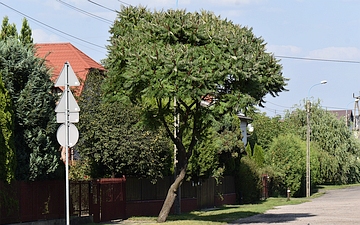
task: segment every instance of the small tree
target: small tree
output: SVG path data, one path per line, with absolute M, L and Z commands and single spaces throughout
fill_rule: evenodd
M 198 142 L 204 140 L 205 134 L 215 121 L 219 120 L 226 114 L 234 114 L 239 111 L 246 112 L 251 109 L 254 104 L 262 104 L 264 95 L 271 94 L 275 96 L 285 88 L 286 80 L 281 73 L 281 67 L 273 56 L 265 51 L 265 45 L 262 39 L 254 36 L 251 29 L 234 24 L 230 21 L 222 19 L 209 12 L 193 13 L 188 13 L 183 10 L 172 10 L 156 12 L 152 12 L 142 7 L 123 7 L 110 31 L 111 35 L 108 57 L 105 62 L 108 72 L 105 89 L 108 99 L 122 101 L 126 99 L 140 105 L 145 116 L 144 121 L 153 126 L 162 126 L 166 131 L 167 135 L 177 147 L 177 178 L 170 187 L 163 206 L 158 218 L 158 222 L 164 222 L 177 195 L 177 190 L 184 180 L 190 159 Z M 174 127 L 172 121 L 174 110 L 180 119 L 180 127 Z M 203 107 L 205 101 L 209 107 Z M 174 99 L 176 99 L 176 106 L 174 107 Z
M 264 152 L 261 146 L 260 146 L 256 144 L 255 143 L 254 149 L 253 158 L 256 163 L 259 167 L 263 167 L 265 162 L 264 153 Z

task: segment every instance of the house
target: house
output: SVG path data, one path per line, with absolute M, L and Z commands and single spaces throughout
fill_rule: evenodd
M 253 119 L 249 117 L 247 117 L 242 113 L 238 113 L 238 115 L 237 115 L 240 120 L 240 128 L 243 136 L 242 140 L 244 144 L 245 147 L 247 144 L 247 136 L 248 138 L 247 131 L 248 125 L 250 125 L 250 123 L 251 123 Z
M 47 67 L 51 70 L 52 77 L 51 78 L 53 81 L 55 83 L 65 63 L 68 62 L 74 71 L 77 77 L 80 82 L 80 86 L 73 90 L 74 95 L 79 96 L 83 90 L 85 79 L 86 81 L 87 76 L 91 70 L 96 69 L 101 71 L 105 71 L 105 68 L 100 64 L 95 61 L 74 46 L 70 43 L 46 43 L 42 44 L 35 44 L 36 56 L 41 58 L 45 58 L 45 63 Z M 55 92 L 59 93 L 63 90 L 54 87 Z
M 353 114 L 353 111 L 350 109 L 346 109 L 348 110 L 329 110 L 328 112 L 332 113 L 339 119 L 344 118 L 347 126 L 351 128 L 355 118 Z

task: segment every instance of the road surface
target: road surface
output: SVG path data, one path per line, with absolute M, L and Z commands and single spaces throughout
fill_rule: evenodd
M 352 187 L 343 189 L 326 191 L 326 192 L 323 196 L 313 199 L 309 202 L 304 203 L 297 205 L 292 205 L 280 206 L 270 210 L 265 213 L 246 218 L 240 219 L 231 224 L 252 225 L 277 225 L 275 224 L 288 225 L 347 225 L 360 224 L 360 186 L 355 187 Z

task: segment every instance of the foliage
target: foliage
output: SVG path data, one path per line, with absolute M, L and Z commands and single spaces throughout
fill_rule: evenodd
M 275 185 L 280 193 L 285 194 L 289 187 L 293 196 L 299 196 L 301 192 L 300 191 L 302 180 L 304 180 L 305 174 L 305 160 L 306 146 L 305 142 L 298 137 L 292 134 L 286 135 L 281 135 L 274 139 L 269 149 L 266 154 L 267 165 L 268 164 L 272 166 L 276 173 L 276 177 L 274 177 Z
M 260 200 L 261 188 L 261 172 L 256 164 L 254 160 L 253 160 L 248 156 L 246 156 L 241 158 L 239 167 L 236 175 L 235 184 L 237 188 L 237 193 L 240 198 L 240 203 L 251 203 L 256 202 Z
M 22 23 L 22 27 L 20 31 L 19 38 L 20 42 L 24 44 L 25 46 L 33 43 L 32 32 L 31 28 L 30 27 L 26 18 L 24 18 Z
M 0 36 L 0 40 L 6 40 L 8 38 L 17 38 L 17 31 L 16 26 L 13 22 L 13 24 L 9 24 L 9 19 L 6 15 L 3 19 L 2 24 Z
M 257 165 L 261 168 L 263 167 L 265 162 L 264 152 L 262 148 L 262 147 L 256 144 L 255 144 L 253 152 L 253 158 L 256 164 Z
M 254 130 L 249 138 L 249 142 L 254 149 L 255 144 L 256 144 L 260 146 L 265 150 L 263 151 L 267 151 L 272 142 L 273 139 L 279 135 L 287 131 L 283 131 L 286 130 L 286 126 L 283 126 L 283 122 L 282 122 L 280 117 L 278 116 L 270 118 L 264 113 L 255 113 L 250 115 L 253 119 L 252 125 L 254 128 Z
M 139 117 L 138 113 L 139 109 L 135 106 L 117 102 L 101 102 L 101 92 L 100 88 L 103 77 L 100 73 L 95 72 L 89 75 L 79 105 L 84 112 L 81 116 L 79 126 L 82 137 L 78 146 L 80 152 L 84 159 L 89 160 L 92 171 L 92 176 L 97 177 L 102 177 L 107 176 L 118 177 L 123 175 L 139 177 L 147 177 L 151 178 L 155 181 L 169 171 L 170 160 L 169 142 L 164 138 L 164 134 L 160 132 L 156 133 L 150 130 L 147 130 L 138 125 Z M 95 102 L 99 103 L 94 107 Z
M 17 32 L 16 26 L 14 23 L 12 24 L 9 23 L 9 19 L 6 15 L 3 19 L 2 24 L 0 35 L 0 40 L 6 40 L 9 38 L 17 39 L 20 42 L 25 46 L 27 46 L 32 49 L 33 40 L 32 35 L 32 31 L 30 27 L 26 18 L 24 18 L 22 23 L 22 27 L 19 34 Z
M 252 149 L 250 144 L 248 144 L 247 146 L 246 144 L 245 151 L 248 157 L 249 156 L 251 158 L 253 154 Z
M 25 180 L 46 179 L 56 177 L 59 166 L 59 154 L 57 151 L 55 114 L 54 110 L 57 97 L 50 92 L 53 84 L 50 78 L 49 72 L 45 66 L 44 61 L 34 56 L 34 51 L 29 45 L 25 46 L 17 40 L 13 38 L 9 38 L 5 41 L 0 41 L 0 71 L 2 72 L 4 84 L 10 95 L 14 113 L 14 134 L 17 163 L 16 176 L 17 179 Z
M 69 180 L 79 181 L 86 180 L 90 180 L 91 178 L 91 172 L 90 163 L 85 159 L 80 159 L 82 160 L 77 160 L 73 162 L 69 169 Z
M 211 176 L 220 177 L 225 174 L 234 174 L 236 163 L 240 158 L 240 156 L 244 151 L 244 145 L 241 139 L 240 119 L 236 116 L 224 115 L 225 116 L 218 121 L 214 121 L 213 126 L 209 128 L 208 136 L 194 148 L 194 152 L 189 161 L 188 172 L 189 179 L 196 180 L 200 178 L 207 178 Z
M 165 127 L 168 137 L 172 139 L 178 150 L 178 166 L 179 175 L 172 186 L 159 217 L 160 222 L 164 221 L 175 197 L 175 192 L 185 176 L 189 160 L 197 143 L 205 140 L 207 128 L 228 113 L 246 112 L 252 109 L 253 104 L 261 104 L 265 95 L 270 94 L 274 96 L 285 89 L 286 80 L 281 73 L 281 67 L 273 55 L 266 52 L 264 41 L 260 38 L 254 36 L 251 29 L 234 24 L 230 21 L 222 19 L 209 12 L 203 11 L 199 13 L 188 13 L 184 10 L 173 10 L 152 12 L 142 7 L 123 7 L 110 31 L 111 35 L 108 58 L 104 61 L 109 73 L 105 83 L 106 98 L 118 101 L 126 99 L 140 105 L 142 110 L 146 114 L 145 120 L 149 125 Z M 177 102 L 176 110 L 180 118 L 180 126 L 174 138 L 172 117 L 174 111 L 173 102 L 175 97 Z M 202 100 L 207 102 L 208 107 L 202 107 Z
M 5 88 L 4 84 L 1 77 L 1 72 L 0 75 L 0 131 L 1 129 L 0 138 L 0 181 L 4 181 L 10 183 L 14 179 L 15 173 L 16 163 L 14 141 L 14 136 L 13 132 L 14 128 L 14 116 L 13 109 L 11 103 L 11 99 L 9 93 Z
M 319 150 L 321 167 L 320 176 L 321 182 L 336 184 L 343 184 L 359 182 L 359 152 L 360 148 L 359 141 L 355 139 L 352 133 L 348 128 L 345 121 L 337 119 L 335 115 L 321 108 L 320 103 L 318 102 L 311 105 L 311 116 L 310 120 L 311 134 L 311 146 L 318 146 Z M 306 111 L 298 108 L 294 110 L 291 114 L 289 113 L 285 119 L 286 124 L 290 127 L 293 133 L 297 133 L 304 140 L 306 140 Z

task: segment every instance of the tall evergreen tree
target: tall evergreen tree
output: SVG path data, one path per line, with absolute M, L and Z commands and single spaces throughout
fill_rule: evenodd
M 14 140 L 13 131 L 14 127 L 14 123 L 13 118 L 14 116 L 11 103 L 11 99 L 8 92 L 5 88 L 4 84 L 1 77 L 1 72 L 0 75 L 0 132 L 0 181 L 10 182 L 14 179 L 15 175 L 16 162 Z
M 15 114 L 14 123 L 15 145 L 17 162 L 16 179 L 27 180 L 43 179 L 54 177 L 59 165 L 59 154 L 57 150 L 56 135 L 56 128 L 54 108 L 57 97 L 51 93 L 51 87 L 54 85 L 50 79 L 50 74 L 46 67 L 43 60 L 35 57 L 33 49 L 26 47 L 16 39 L 8 37 L 7 41 L 0 41 L 0 71 L 2 72 L 4 84 L 10 94 Z
M 2 24 L 0 35 L 0 40 L 5 40 L 10 37 L 17 37 L 18 34 L 17 33 L 16 25 L 13 23 L 14 24 L 9 24 L 9 19 L 6 15 L 3 19 Z
M 26 18 L 24 18 L 22 23 L 22 27 L 20 31 L 19 37 L 19 41 L 25 45 L 33 44 L 32 31 L 30 27 Z

